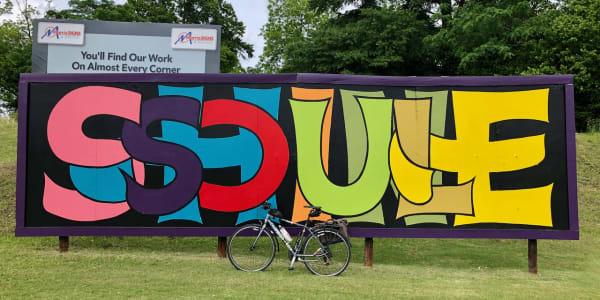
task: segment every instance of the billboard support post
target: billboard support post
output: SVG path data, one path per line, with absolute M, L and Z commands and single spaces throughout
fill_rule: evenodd
M 364 266 L 372 267 L 373 261 L 373 238 L 371 237 L 367 237 L 365 238 L 364 257 Z
M 226 258 L 227 257 L 226 252 L 227 237 L 219 236 L 218 239 L 217 253 L 218 257 L 222 258 Z
M 67 252 L 69 247 L 69 237 L 67 236 L 59 236 L 59 251 L 62 252 Z
M 529 272 L 533 274 L 537 274 L 538 267 L 537 266 L 537 239 L 528 239 L 528 266 Z

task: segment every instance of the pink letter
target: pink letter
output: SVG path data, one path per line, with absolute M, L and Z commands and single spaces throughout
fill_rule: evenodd
M 121 141 L 104 139 L 93 139 L 85 136 L 82 130 L 82 124 L 87 118 L 97 115 L 115 115 L 139 123 L 140 113 L 141 95 L 132 91 L 116 88 L 100 86 L 88 86 L 71 91 L 60 100 L 53 109 L 48 119 L 47 134 L 50 147 L 54 153 L 60 160 L 75 165 L 93 167 L 106 167 L 124 161 L 130 157 L 123 147 Z
M 83 196 L 76 191 L 61 187 L 55 183 L 44 172 L 45 184 L 43 198 L 43 206 L 45 210 L 53 214 L 69 220 L 78 221 L 96 221 L 115 217 L 124 213 L 129 210 L 129 206 L 126 201 L 115 203 L 96 202 Z

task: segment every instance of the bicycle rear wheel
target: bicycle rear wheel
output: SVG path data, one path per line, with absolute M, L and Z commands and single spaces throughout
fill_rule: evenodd
M 304 263 L 310 272 L 317 275 L 326 276 L 335 276 L 341 274 L 348 266 L 350 259 L 351 252 L 348 240 L 338 231 L 334 229 L 325 228 L 317 230 L 305 240 L 303 247 L 303 254 L 312 256 L 304 257 Z
M 230 237 L 227 247 L 227 252 L 229 260 L 236 269 L 250 272 L 263 270 L 267 268 L 273 260 L 275 255 L 275 242 L 273 236 L 266 229 L 259 235 L 261 226 L 257 224 L 250 224 L 241 227 Z

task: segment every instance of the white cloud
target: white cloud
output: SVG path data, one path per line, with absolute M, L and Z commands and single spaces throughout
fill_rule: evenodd
M 264 40 L 262 36 L 260 36 L 260 28 L 267 22 L 268 18 L 267 0 L 229 0 L 233 7 L 239 20 L 243 22 L 246 27 L 246 31 L 243 38 L 244 41 L 253 45 L 255 50 L 253 58 L 244 60 L 241 62 L 243 67 L 253 66 L 257 64 L 259 56 L 262 54 L 264 46 Z

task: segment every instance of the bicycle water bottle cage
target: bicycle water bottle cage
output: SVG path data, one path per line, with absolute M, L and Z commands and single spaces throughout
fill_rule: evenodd
M 269 209 L 269 214 L 274 217 L 277 218 L 283 218 L 283 214 L 277 209 L 275 208 L 271 208 L 273 209 Z

